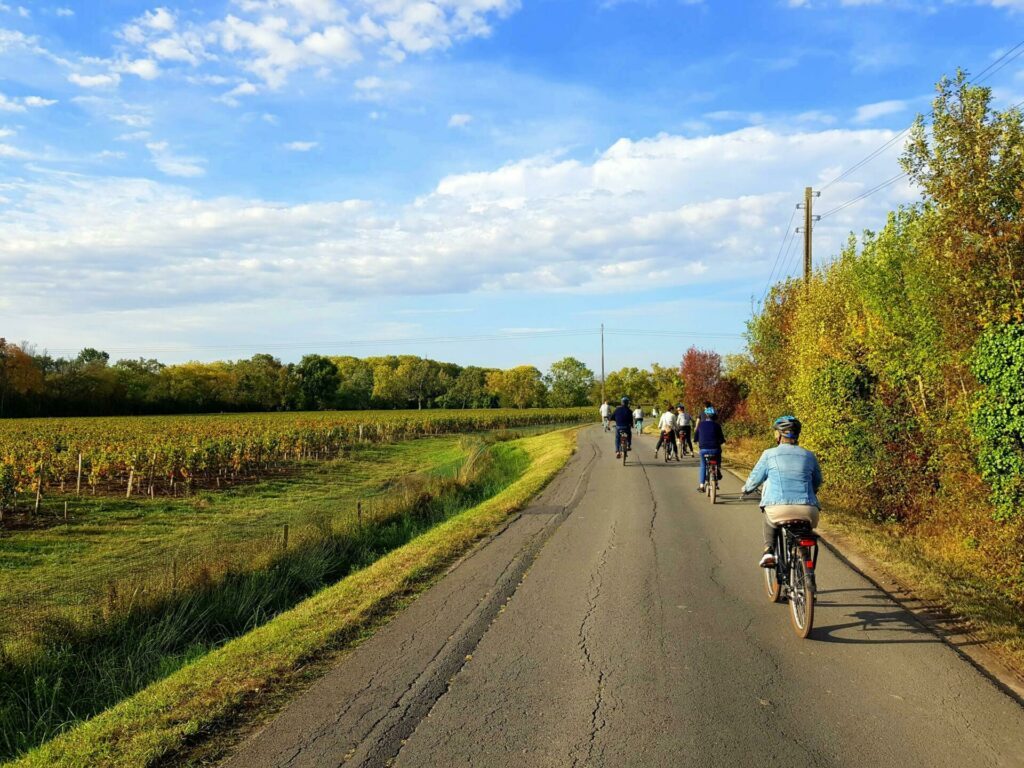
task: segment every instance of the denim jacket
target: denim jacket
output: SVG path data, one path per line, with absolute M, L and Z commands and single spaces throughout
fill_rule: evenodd
M 775 448 L 764 451 L 744 485 L 743 492 L 751 492 L 764 484 L 761 500 L 761 507 L 783 505 L 801 505 L 820 506 L 815 494 L 824 479 L 817 459 L 813 453 L 796 445 L 781 444 Z

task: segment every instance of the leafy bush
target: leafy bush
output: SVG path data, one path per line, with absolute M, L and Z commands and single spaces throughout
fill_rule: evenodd
M 980 447 L 978 456 L 981 474 L 991 489 L 991 498 L 997 519 L 1006 520 L 1022 514 L 1024 503 L 1024 324 L 1015 322 L 990 326 L 980 337 L 971 360 L 971 368 L 982 387 L 973 411 L 971 427 Z

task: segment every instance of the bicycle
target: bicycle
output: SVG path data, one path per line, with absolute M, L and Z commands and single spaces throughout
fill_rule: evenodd
M 717 456 L 705 455 L 703 458 L 706 467 L 705 478 L 705 493 L 710 498 L 712 505 L 717 503 L 719 476 L 719 460 Z
M 661 434 L 661 441 L 664 447 L 665 452 L 664 459 L 666 463 L 670 461 L 671 457 L 675 455 L 676 461 L 679 461 L 678 449 L 674 439 L 674 435 L 670 432 L 664 430 Z
M 619 441 L 619 445 L 621 449 L 623 467 L 624 465 L 625 467 L 630 446 L 631 436 L 631 430 L 627 428 L 620 428 L 618 431 Z
M 692 447 L 688 449 L 687 446 L 687 436 L 685 431 L 682 427 L 677 430 L 677 443 L 678 449 L 677 454 L 680 456 L 692 456 L 693 452 Z
M 815 570 L 819 549 L 818 538 L 808 522 L 802 521 L 783 521 L 777 528 L 774 545 L 776 565 L 770 568 L 764 568 L 766 593 L 772 603 L 789 600 L 791 625 L 799 638 L 805 639 L 810 635 L 813 624 L 816 589 Z

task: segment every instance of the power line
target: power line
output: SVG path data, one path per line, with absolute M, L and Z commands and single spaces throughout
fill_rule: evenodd
M 108 347 L 103 351 L 121 354 L 187 354 L 196 352 L 253 351 L 284 351 L 310 349 L 328 350 L 342 348 L 362 348 L 401 344 L 401 345 L 447 343 L 463 343 L 541 339 L 575 338 L 600 335 L 600 329 L 560 329 L 482 334 L 473 335 L 351 340 L 329 340 L 297 343 L 287 342 L 252 344 L 196 345 L 185 347 Z M 699 338 L 719 338 L 723 339 L 740 338 L 742 334 L 690 332 L 682 331 L 676 332 L 640 329 L 606 329 L 606 334 L 622 336 L 665 336 Z M 56 348 L 45 350 L 53 354 L 76 353 L 81 350 L 74 348 Z
M 785 228 L 782 241 L 779 248 L 762 297 L 761 302 L 763 303 L 766 298 L 769 291 L 781 258 L 782 252 L 786 245 L 788 239 L 794 235 L 794 231 L 792 225 L 796 215 L 797 208 L 794 206 L 790 219 Z
M 822 214 L 819 218 L 824 219 L 843 210 L 848 207 L 874 194 L 882 189 L 895 183 L 907 177 L 908 173 L 904 171 L 850 200 Z
M 673 337 L 696 338 L 718 338 L 722 339 L 743 338 L 743 334 L 704 332 L 670 331 L 658 330 L 626 329 L 610 329 L 606 328 L 606 334 L 613 335 L 629 336 L 652 337 Z
M 799 254 L 799 251 L 794 249 L 796 240 L 795 235 L 790 241 L 789 247 L 783 259 L 784 268 L 780 275 L 780 279 L 783 275 L 788 279 L 791 275 L 792 270 L 794 263 L 795 256 L 790 254 Z
M 975 76 L 971 82 L 976 85 L 981 83 L 981 81 L 995 74 L 1021 55 L 1024 54 L 1024 41 L 1021 41 L 991 63 Z M 1007 60 L 1003 64 L 997 67 L 1003 60 Z
M 819 192 L 823 192 L 836 183 L 847 177 L 874 159 L 882 153 L 910 131 L 913 126 L 911 125 L 899 132 L 860 161 L 852 166 L 844 172 L 837 176 L 820 188 Z
M 823 192 L 836 183 L 844 179 L 876 158 L 911 130 L 913 123 L 892 137 L 861 160 L 822 186 L 819 191 Z M 1021 41 L 987 66 L 967 83 L 975 85 L 992 76 L 1007 66 L 1024 53 L 1024 41 Z

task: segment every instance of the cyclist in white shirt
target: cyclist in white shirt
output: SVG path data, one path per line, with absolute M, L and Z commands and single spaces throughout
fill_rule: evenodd
M 658 424 L 659 436 L 658 442 L 656 446 L 655 458 L 657 458 L 658 452 L 664 443 L 666 451 L 670 453 L 670 449 L 676 449 L 675 435 L 676 423 L 676 416 L 670 405 L 661 416 Z
M 605 400 L 600 407 L 600 413 L 603 423 L 604 431 L 609 431 L 610 406 L 607 400 Z
M 635 426 L 637 434 L 642 434 L 643 430 L 644 413 L 642 407 L 638 406 L 634 412 L 634 418 Z

